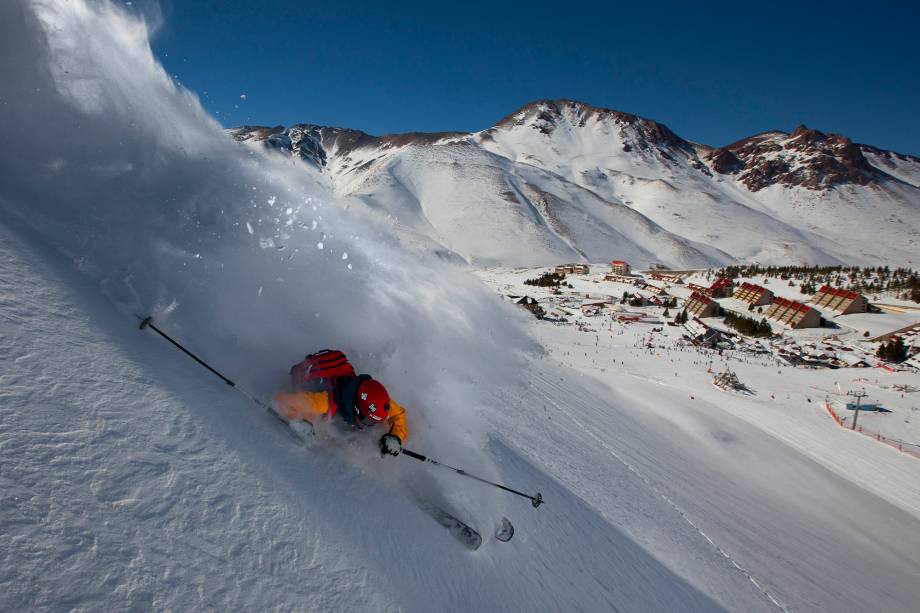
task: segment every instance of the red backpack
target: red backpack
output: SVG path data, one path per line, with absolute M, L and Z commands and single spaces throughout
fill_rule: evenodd
M 329 417 L 335 416 L 338 408 L 340 392 L 345 385 L 356 378 L 356 372 L 342 351 L 325 349 L 307 356 L 303 361 L 293 366 L 290 371 L 292 385 L 297 389 L 312 391 L 327 391 L 329 395 Z

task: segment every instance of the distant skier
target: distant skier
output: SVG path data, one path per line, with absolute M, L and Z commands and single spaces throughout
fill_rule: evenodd
M 295 391 L 278 394 L 275 399 L 292 428 L 302 434 L 313 434 L 313 419 L 320 417 L 331 419 L 337 416 L 350 426 L 361 430 L 386 422 L 390 429 L 379 440 L 380 454 L 398 455 L 402 450 L 402 445 L 408 438 L 407 422 L 405 409 L 391 399 L 385 387 L 369 375 L 357 375 L 343 353 L 335 350 L 324 350 L 311 355 L 291 368 L 291 381 Z

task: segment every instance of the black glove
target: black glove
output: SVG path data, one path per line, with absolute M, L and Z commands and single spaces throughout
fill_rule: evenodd
M 379 441 L 380 451 L 382 455 L 387 455 L 387 454 L 395 456 L 399 455 L 402 449 L 401 439 L 397 436 L 389 433 L 382 436 Z

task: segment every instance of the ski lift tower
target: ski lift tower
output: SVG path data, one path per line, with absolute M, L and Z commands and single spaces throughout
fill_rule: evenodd
M 856 398 L 856 403 L 853 422 L 850 430 L 855 430 L 857 423 L 860 407 L 860 401 L 868 395 L 864 390 L 851 390 L 847 392 L 847 396 L 852 396 Z

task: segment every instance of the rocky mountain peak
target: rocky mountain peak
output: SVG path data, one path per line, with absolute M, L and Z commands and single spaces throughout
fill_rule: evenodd
M 429 145 L 449 139 L 467 136 L 467 133 L 453 132 L 429 133 L 413 132 L 380 136 L 374 136 L 360 130 L 344 128 L 317 126 L 313 124 L 296 124 L 290 127 L 277 126 L 272 128 L 257 126 L 245 126 L 230 130 L 230 134 L 239 142 L 249 141 L 262 142 L 269 148 L 294 155 L 320 169 L 324 168 L 332 155 L 346 157 L 357 149 L 368 148 L 387 149 L 412 145 Z
M 711 151 L 706 157 L 715 171 L 722 174 L 737 174 L 739 180 L 752 191 L 757 191 L 771 185 L 780 184 L 818 190 L 845 184 L 866 185 L 880 180 L 880 172 L 870 164 L 858 146 L 845 136 L 834 134 L 827 134 L 800 124 L 791 134 L 780 132 L 768 132 L 750 137 Z
M 545 99 L 529 103 L 501 120 L 486 133 L 496 130 L 528 127 L 549 136 L 562 126 L 585 128 L 591 123 L 605 123 L 631 132 L 634 137 L 652 145 L 685 149 L 689 149 L 690 145 L 678 136 L 664 124 L 629 113 L 591 105 L 586 103 L 567 99 Z

